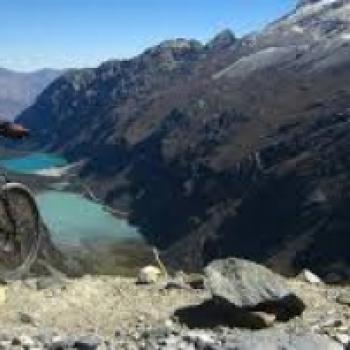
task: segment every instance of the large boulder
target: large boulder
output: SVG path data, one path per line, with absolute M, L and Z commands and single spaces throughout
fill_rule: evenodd
M 252 262 L 246 260 L 234 258 L 227 258 L 229 259 L 217 260 L 205 267 L 206 283 L 214 298 L 224 299 L 228 302 L 238 307 L 253 307 L 262 303 L 278 301 L 290 295 L 291 293 L 286 284 L 284 279 L 267 268 Z
M 252 262 L 246 260 L 234 258 L 229 258 L 221 260 L 217 260 L 208 265 L 205 269 L 206 281 L 206 286 L 212 292 L 213 300 L 222 304 L 251 312 L 263 312 L 276 315 L 276 320 L 282 321 L 286 321 L 301 314 L 305 310 L 305 305 L 301 299 L 295 295 L 287 286 L 285 279 L 281 276 L 276 274 L 267 268 Z

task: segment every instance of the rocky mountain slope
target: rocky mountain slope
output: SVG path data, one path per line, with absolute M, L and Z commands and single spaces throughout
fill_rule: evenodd
M 350 222 L 349 217 L 350 161 L 348 153 L 350 124 L 350 69 L 350 1 L 345 0 L 300 1 L 292 12 L 269 25 L 262 31 L 238 39 L 229 31 L 224 31 L 205 45 L 193 40 L 180 39 L 161 43 L 131 60 L 106 62 L 96 69 L 72 71 L 55 81 L 19 119 L 37 134 L 32 146 L 51 151 L 61 151 L 71 160 L 82 159 L 86 161 L 81 174 L 99 195 L 111 204 L 130 213 L 130 218 L 151 242 L 165 250 L 167 261 L 176 267 L 199 268 L 214 258 L 234 255 L 265 263 L 284 273 L 295 273 L 304 267 L 311 267 L 322 276 L 350 278 L 350 257 L 348 250 Z
M 55 79 L 62 73 L 60 71 L 49 69 L 45 69 L 29 73 L 21 73 L 1 68 L 0 69 L 0 116 L 10 120 L 12 120 L 20 113 L 34 102 L 36 97 Z

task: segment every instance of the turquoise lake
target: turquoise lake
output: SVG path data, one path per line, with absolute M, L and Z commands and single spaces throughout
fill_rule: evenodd
M 125 241 L 132 240 L 140 240 L 141 237 L 136 228 L 129 225 L 127 221 L 119 219 L 114 216 L 105 210 L 102 205 L 91 201 L 78 194 L 67 192 L 53 191 L 46 191 L 38 195 L 37 199 L 41 214 L 50 230 L 53 238 L 57 243 L 79 245 L 85 241 L 98 240 L 102 241 L 107 240 Z
M 142 241 L 142 237 L 136 228 L 132 226 L 124 219 L 119 219 L 106 210 L 103 205 L 92 201 L 77 193 L 69 192 L 64 190 L 64 186 L 57 179 L 57 189 L 49 188 L 37 194 L 37 202 L 43 219 L 50 230 L 53 239 L 57 244 L 61 243 L 65 245 L 77 245 L 91 240 L 100 241 L 106 240 L 120 242 L 131 241 Z M 67 161 L 63 158 L 56 155 L 41 153 L 34 153 L 30 155 L 20 158 L 6 159 L 0 160 L 0 166 L 1 166 L 11 171 L 23 174 L 32 174 L 40 170 L 67 165 Z
M 67 165 L 67 161 L 64 158 L 57 155 L 42 153 L 33 153 L 33 154 L 26 156 L 18 158 L 6 159 L 0 160 L 0 166 L 1 166 L 11 171 L 24 174 L 33 174 L 37 171 L 54 167 L 59 167 Z

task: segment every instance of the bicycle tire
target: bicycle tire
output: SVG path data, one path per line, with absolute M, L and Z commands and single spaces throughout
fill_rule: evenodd
M 15 224 L 14 231 L 27 230 L 28 237 L 24 237 L 30 239 L 30 245 L 25 254 L 22 261 L 16 267 L 0 268 L 0 278 L 3 280 L 8 280 L 21 278 L 24 274 L 28 273 L 31 267 L 36 259 L 40 245 L 42 233 L 41 230 L 41 217 L 33 194 L 28 187 L 20 183 L 10 182 L 0 187 L 0 192 L 3 196 L 0 200 L 1 206 L 0 206 L 7 216 L 6 220 L 8 220 L 7 224 L 11 227 Z M 28 227 L 28 222 L 21 222 L 22 219 L 25 219 L 25 210 L 27 210 L 27 214 L 30 224 Z M 22 232 L 13 232 L 13 234 L 20 234 L 24 236 Z

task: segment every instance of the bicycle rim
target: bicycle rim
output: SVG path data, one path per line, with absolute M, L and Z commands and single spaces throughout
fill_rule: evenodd
M 29 190 L 23 185 L 15 183 L 7 183 L 1 189 L 2 197 L 0 201 L 0 239 L 3 244 L 0 248 L 0 276 L 5 280 L 19 278 L 29 270 L 36 258 L 40 242 L 40 216 L 33 196 Z M 10 247 L 6 249 L 7 241 Z

